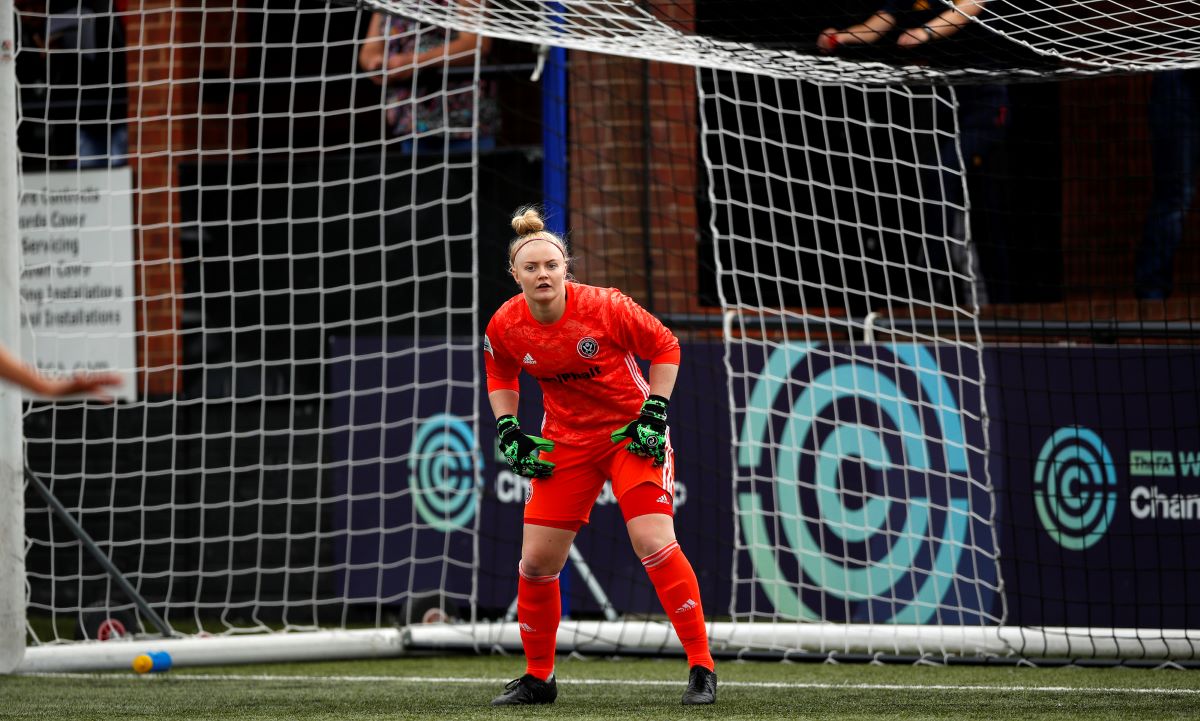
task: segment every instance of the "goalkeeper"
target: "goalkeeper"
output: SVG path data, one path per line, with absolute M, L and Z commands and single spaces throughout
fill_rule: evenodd
M 606 479 L 611 480 L 631 541 L 686 652 L 690 669 L 683 704 L 714 703 L 717 679 L 707 637 L 697 578 L 675 538 L 673 514 L 673 455 L 667 428 L 669 398 L 678 373 L 679 341 L 659 321 L 618 290 L 581 285 L 568 275 L 569 260 L 563 240 L 546 230 L 538 211 L 524 208 L 511 220 L 517 236 L 509 245 L 509 270 L 522 291 L 495 311 L 483 340 L 490 403 L 496 417 L 499 447 L 515 473 L 532 478 L 526 503 L 518 586 L 518 621 L 527 663 L 526 674 L 508 684 L 492 705 L 550 703 L 555 700 L 554 657 L 561 610 L 558 577 L 578 530 L 585 523 Z M 542 389 L 545 415 L 538 435 L 527 434 L 518 423 L 518 374 L 523 369 L 537 379 Z M 634 356 L 650 360 L 649 380 L 643 376 Z

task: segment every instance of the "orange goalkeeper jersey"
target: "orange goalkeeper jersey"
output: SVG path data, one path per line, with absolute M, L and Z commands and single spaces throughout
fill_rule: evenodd
M 523 295 L 514 296 L 498 309 L 488 324 L 483 343 L 489 393 L 500 389 L 519 390 L 518 376 L 522 368 L 537 379 L 542 390 L 545 416 L 540 435 L 565 445 L 587 445 L 609 441 L 610 433 L 637 417 L 650 388 L 634 358 L 678 365 L 679 341 L 664 325 L 616 288 L 601 288 L 569 282 L 566 286 L 566 311 L 556 323 L 545 325 L 533 319 Z

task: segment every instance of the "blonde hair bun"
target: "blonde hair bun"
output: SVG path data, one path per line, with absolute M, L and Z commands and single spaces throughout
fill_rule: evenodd
M 509 242 L 508 251 L 509 271 L 513 272 L 513 263 L 518 250 L 531 242 L 538 240 L 548 242 L 557 247 L 569 265 L 571 261 L 564 240 L 552 231 L 546 230 L 546 223 L 536 205 L 526 205 L 517 210 L 511 220 L 511 226 L 518 235 Z
M 511 219 L 511 225 L 514 231 L 520 236 L 524 236 L 528 234 L 540 231 L 545 228 L 545 223 L 540 214 L 535 208 L 527 207 L 519 210 L 515 216 Z

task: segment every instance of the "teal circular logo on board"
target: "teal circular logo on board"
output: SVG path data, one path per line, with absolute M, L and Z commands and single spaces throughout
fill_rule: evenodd
M 483 461 L 475 449 L 474 435 L 469 424 L 453 414 L 438 414 L 425 420 L 414 434 L 409 459 L 409 483 L 413 505 L 421 520 L 432 527 L 445 532 L 460 530 L 472 524 L 478 509 L 478 480 Z
M 737 520 L 752 573 L 777 615 L 800 620 L 922 624 L 965 611 L 963 581 L 989 573 L 984 564 L 994 564 L 993 551 L 974 542 L 972 502 L 981 486 L 972 475 L 971 454 L 979 451 L 968 439 L 964 412 L 934 349 L 914 343 L 827 347 L 816 343 L 786 343 L 770 350 L 747 395 L 737 440 Z
M 1035 506 L 1040 522 L 1052 539 L 1068 550 L 1082 551 L 1094 545 L 1105 535 L 1114 515 L 1117 503 L 1115 464 L 1107 447 L 1096 432 L 1082 426 L 1068 426 L 1059 429 L 1047 439 L 1039 452 L 1033 478 Z

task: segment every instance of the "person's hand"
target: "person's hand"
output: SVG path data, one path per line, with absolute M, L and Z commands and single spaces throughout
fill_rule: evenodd
M 554 442 L 535 436 L 529 436 L 521 431 L 517 418 L 512 415 L 505 415 L 497 419 L 498 445 L 511 470 L 518 475 L 530 478 L 547 478 L 551 476 L 555 463 L 541 460 L 536 455 L 542 451 L 551 451 L 554 447 Z
M 383 57 L 382 53 L 377 51 L 374 47 L 364 47 L 359 56 L 359 66 L 373 83 L 377 85 L 382 85 L 383 81 L 383 73 L 382 71 Z
M 841 42 L 838 29 L 830 27 L 824 30 L 818 35 L 817 42 L 817 48 L 824 53 L 833 53 Z
M 659 466 L 665 462 L 668 399 L 660 396 L 652 395 L 643 402 L 638 418 L 612 433 L 610 439 L 614 444 L 629 438 L 626 450 L 640 456 L 654 459 L 654 465 Z
M 925 43 L 930 39 L 930 32 L 925 27 L 907 28 L 899 37 L 896 42 L 898 47 L 910 49 Z
M 415 66 L 417 61 L 416 53 L 405 55 L 398 53 L 393 53 L 388 56 L 386 71 L 384 75 L 387 81 L 394 82 L 410 79 L 413 75 Z
M 56 398 L 79 395 L 86 395 L 101 401 L 111 401 L 112 397 L 107 391 L 112 388 L 121 385 L 123 380 L 120 374 L 109 372 L 103 373 L 78 373 L 68 378 L 45 378 L 42 387 L 38 389 L 40 395 Z
M 836 28 L 827 28 L 820 33 L 817 38 L 817 46 L 819 51 L 825 53 L 831 53 L 844 45 L 855 45 L 872 44 L 881 40 L 895 28 L 896 20 L 887 10 L 880 10 L 862 22 L 840 30 Z

